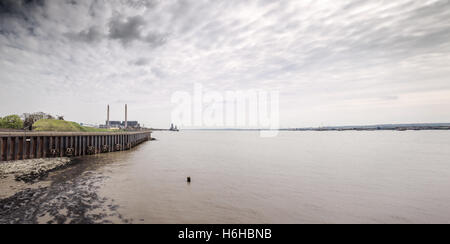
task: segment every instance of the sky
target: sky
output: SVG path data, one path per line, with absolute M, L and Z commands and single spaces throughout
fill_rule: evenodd
M 124 103 L 128 104 L 129 120 L 137 120 L 148 127 L 165 128 L 170 125 L 172 108 L 171 97 L 175 91 L 193 91 L 193 83 L 200 83 L 207 89 L 215 91 L 256 89 L 280 92 L 280 127 L 294 127 L 393 123 L 450 122 L 450 0 L 398 0 L 394 1 L 328 0 L 277 1 L 263 0 L 254 1 L 234 0 L 155 0 L 151 1 L 135 0 L 0 0 L 0 116 L 40 111 L 65 116 L 66 120 L 95 124 L 105 123 L 107 103 L 111 105 L 111 120 L 123 120 Z

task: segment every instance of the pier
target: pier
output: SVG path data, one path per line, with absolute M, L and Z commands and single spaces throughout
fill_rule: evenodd
M 42 158 L 57 157 L 71 157 L 97 154 L 128 150 L 146 141 L 151 140 L 151 131 L 139 131 L 137 132 L 113 132 L 109 133 L 101 132 L 94 133 L 82 132 L 0 132 L 0 161 L 6 161 Z

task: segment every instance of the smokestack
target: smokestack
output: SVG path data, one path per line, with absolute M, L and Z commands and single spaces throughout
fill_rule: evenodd
M 110 108 L 108 104 L 107 107 L 107 118 L 106 125 L 109 129 L 110 123 Z
M 127 128 L 127 121 L 128 123 L 127 116 L 127 104 L 125 104 L 125 128 Z

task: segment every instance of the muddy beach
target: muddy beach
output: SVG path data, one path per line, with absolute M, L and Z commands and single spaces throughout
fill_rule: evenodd
M 106 177 L 92 172 L 82 159 L 57 158 L 53 159 L 42 159 L 8 162 L 0 164 L 0 224 L 84 224 L 117 223 L 129 223 L 133 220 L 123 218 L 117 211 L 118 205 L 111 199 L 98 196 L 97 190 Z

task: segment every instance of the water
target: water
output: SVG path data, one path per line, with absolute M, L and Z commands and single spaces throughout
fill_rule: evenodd
M 145 143 L 130 151 L 87 157 L 78 165 L 50 176 L 53 186 L 58 188 L 62 184 L 72 192 L 95 179 L 96 187 L 89 190 L 95 192 L 97 198 L 103 199 L 97 210 L 90 208 L 89 212 L 102 212 L 106 215 L 97 216 L 97 220 L 106 219 L 114 223 L 122 222 L 145 223 L 450 223 L 450 131 L 410 131 L 406 132 L 388 131 L 362 132 L 283 132 L 274 138 L 260 138 L 258 132 L 233 132 L 189 131 L 180 133 L 157 132 L 152 135 L 159 140 Z M 193 178 L 191 185 L 186 182 L 186 176 Z

